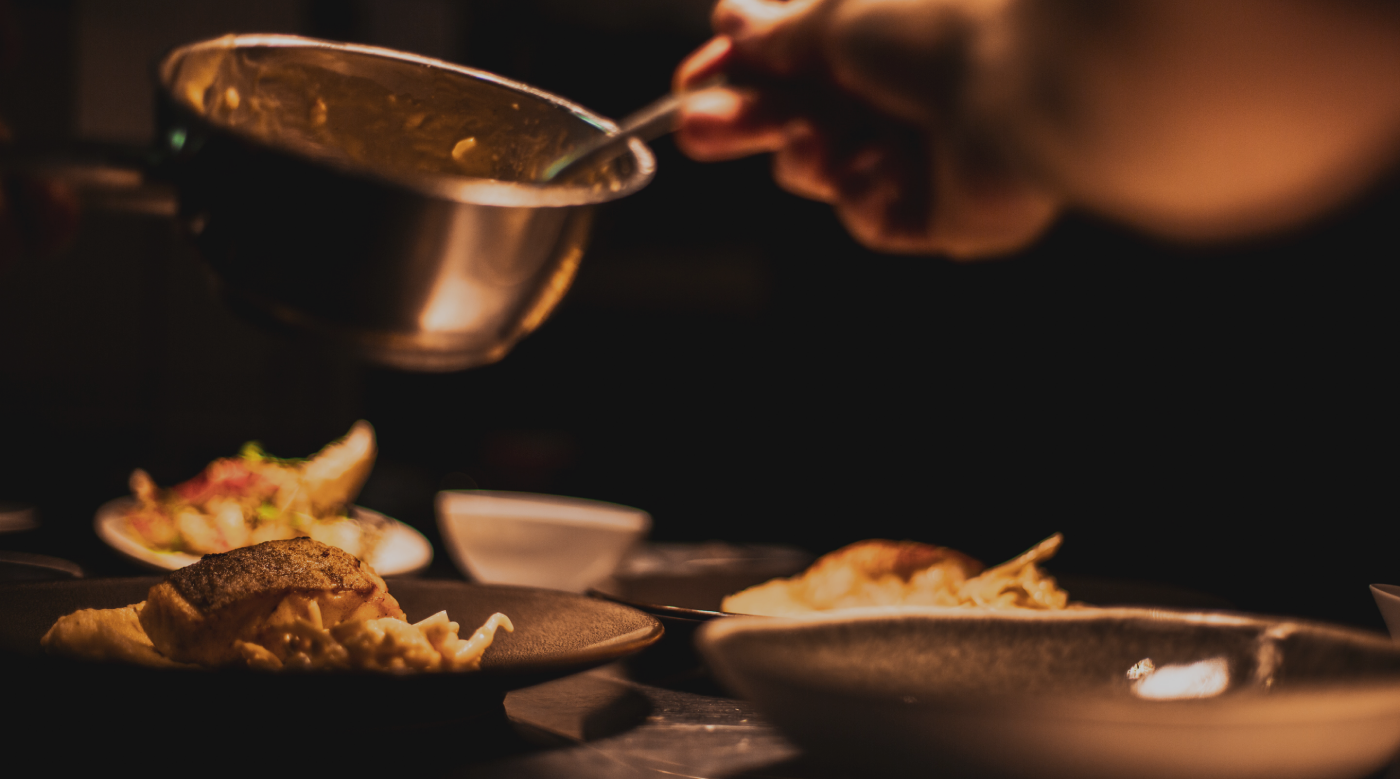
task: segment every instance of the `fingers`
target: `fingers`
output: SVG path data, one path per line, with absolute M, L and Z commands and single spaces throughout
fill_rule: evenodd
M 925 167 L 913 160 L 921 154 L 918 133 L 909 128 L 881 127 L 843 120 L 838 113 L 820 118 L 805 116 L 791 121 L 786 125 L 783 146 L 774 153 L 774 178 L 781 186 L 794 194 L 835 204 L 854 199 L 869 188 L 869 181 L 882 178 L 907 179 L 911 166 Z
M 894 253 L 937 254 L 957 260 L 976 260 L 1006 255 L 1027 247 L 1051 225 L 1062 208 L 1059 200 L 1020 176 L 970 158 L 965 150 L 936 140 L 930 149 L 905 159 L 909 147 L 902 145 L 891 154 L 870 164 L 863 178 L 853 175 L 843 183 L 839 199 L 833 204 L 840 221 L 857 240 L 872 249 Z
M 734 159 L 754 154 L 775 151 L 784 143 L 784 116 L 763 93 L 745 89 L 715 88 L 690 95 L 682 109 L 675 138 L 677 144 L 684 153 L 698 161 L 716 161 Z
M 832 203 L 838 217 L 848 231 L 862 244 L 877 250 L 894 253 L 933 253 L 937 251 L 929 239 L 930 218 L 935 212 L 930 183 L 930 166 L 924 139 L 914 131 L 901 128 L 886 128 L 875 137 L 860 145 L 834 169 L 837 197 Z
M 673 91 L 684 92 L 720 75 L 795 76 L 799 64 L 809 64 L 817 50 L 812 9 L 826 0 L 793 0 L 789 3 L 770 0 L 721 0 L 714 11 L 714 28 L 718 34 L 686 58 L 673 75 Z
M 773 174 L 777 184 L 796 195 L 830 203 L 841 221 L 857 240 L 875 250 L 902 253 L 940 253 L 960 259 L 1002 255 L 1030 243 L 1054 220 L 1059 202 L 1005 171 L 967 163 L 966 152 L 952 149 L 940 140 L 941 121 L 928 121 L 927 110 L 901 110 L 904 104 L 862 91 L 833 88 L 836 75 L 828 58 L 833 21 L 847 4 L 842 0 L 719 0 L 712 17 L 716 36 L 690 56 L 674 74 L 676 91 L 693 89 L 719 74 L 728 76 L 733 86 L 694 93 L 682 110 L 675 141 L 686 154 L 700 161 L 724 160 L 773 151 Z
M 680 149 L 689 156 L 700 161 L 723 161 L 776 150 L 781 144 L 783 118 L 775 106 L 773 96 L 764 96 L 754 89 L 735 87 L 708 89 L 688 96 L 678 119 L 675 140 Z M 721 36 L 712 39 L 688 57 L 678 68 L 673 79 L 673 91 L 684 92 L 693 89 L 718 76 L 728 73 L 734 66 L 734 44 L 728 37 Z
M 956 259 L 976 259 L 1005 255 L 1026 247 L 1040 236 L 1056 219 L 1063 207 L 1062 198 L 1053 195 L 1030 180 L 1006 168 L 988 164 L 981 155 L 941 143 L 934 152 L 930 219 L 927 232 L 937 252 Z
M 807 76 L 801 70 L 812 67 L 819 52 L 817 32 L 821 9 L 835 0 L 719 0 L 712 20 L 719 35 L 691 54 L 676 71 L 672 84 L 678 93 L 694 88 L 719 75 L 727 75 L 739 87 L 711 90 L 693 96 L 682 109 L 676 136 L 677 145 L 688 155 L 700 161 L 718 161 L 778 150 L 785 145 L 784 125 L 790 117 L 795 76 Z
M 784 189 L 799 196 L 828 203 L 836 202 L 840 194 L 835 184 L 836 177 L 830 135 L 819 132 L 809 119 L 798 119 L 788 123 L 784 131 L 784 144 L 776 150 L 773 160 L 773 175 L 777 184 Z
M 760 35 L 804 12 L 813 4 L 813 0 L 719 0 L 712 12 L 711 20 L 713 28 L 718 34 L 736 36 L 749 36 Z
M 1059 201 L 1013 173 L 968 162 L 966 153 L 933 141 L 919 128 L 890 125 L 874 130 L 806 117 L 788 118 L 764 104 L 760 93 L 718 88 L 695 94 L 677 139 L 684 152 L 699 160 L 717 160 L 773 151 L 773 178 L 783 188 L 797 195 L 831 204 L 843 225 L 861 244 L 878 251 L 907 254 L 940 254 L 957 259 L 976 259 L 1007 254 L 1029 245 L 1053 222 L 1060 209 Z
M 837 0 L 720 0 L 712 15 L 712 27 L 718 34 L 733 40 L 734 56 L 748 67 L 764 75 L 790 77 L 818 66 L 821 59 L 825 22 Z
M 1052 223 L 1059 210 L 1059 201 L 1024 179 L 961 148 L 929 136 L 916 128 L 890 123 L 877 128 L 840 127 L 799 119 L 788 123 L 783 146 L 774 153 L 774 176 L 779 185 L 795 194 L 831 204 L 842 225 L 862 244 L 877 251 L 906 254 L 939 254 L 956 259 L 978 259 L 1008 254 L 1030 244 Z
M 687 57 L 677 69 L 673 77 L 672 91 L 678 93 L 685 92 L 725 73 L 732 63 L 733 43 L 728 37 L 718 36 L 709 41 Z

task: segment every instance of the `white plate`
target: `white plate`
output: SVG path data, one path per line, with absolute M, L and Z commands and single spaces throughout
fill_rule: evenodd
M 890 609 L 806 620 L 742 617 L 713 620 L 700 627 L 697 644 L 713 672 L 732 690 L 754 702 L 779 729 L 818 758 L 843 763 L 861 775 L 983 776 L 1052 779 L 1358 779 L 1382 768 L 1400 746 L 1400 647 L 1382 635 L 1322 624 L 1245 615 L 1118 608 L 1039 613 L 942 609 Z
M 130 533 L 122 519 L 125 512 L 136 503 L 134 498 L 124 497 L 109 501 L 100 507 L 95 516 L 94 527 L 98 536 L 121 555 L 138 564 L 156 570 L 174 570 L 197 562 L 199 556 L 181 552 L 166 552 L 149 549 L 134 535 Z M 379 518 L 389 522 L 389 531 L 366 561 L 382 576 L 408 575 L 426 568 L 432 562 L 433 552 L 430 542 L 414 528 L 366 508 L 352 506 L 351 517 Z

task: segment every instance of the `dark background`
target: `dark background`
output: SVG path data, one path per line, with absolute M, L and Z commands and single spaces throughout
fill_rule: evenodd
M 377 427 L 382 455 L 360 502 L 434 534 L 431 496 L 444 486 L 529 490 L 611 500 L 651 511 L 657 540 L 781 541 L 821 552 L 864 537 L 910 538 L 959 548 L 994 563 L 1059 530 L 1068 540 L 1052 571 L 1165 582 L 1213 593 L 1243 607 L 1382 627 L 1366 585 L 1397 581 L 1394 267 L 1400 250 L 1400 187 L 1389 181 L 1323 223 L 1262 243 L 1206 249 L 1168 245 L 1074 214 L 1023 255 L 982 265 L 878 255 L 855 246 L 824 207 L 783 194 L 768 180 L 766 159 L 695 165 L 662 139 L 655 183 L 603 212 L 575 287 L 553 318 L 498 365 L 451 375 L 411 375 L 369 368 L 247 326 L 221 308 L 198 257 L 169 221 L 89 213 L 74 247 L 57 258 L 27 261 L 0 279 L 0 499 L 37 504 L 44 526 L 0 539 L 0 547 L 66 556 L 103 575 L 135 572 L 97 542 L 89 525 L 97 504 L 124 493 L 129 470 L 144 466 L 162 483 L 177 483 L 252 438 L 279 455 L 305 456 L 365 417 Z M 169 0 L 11 3 L 24 47 L 0 80 L 0 112 L 21 142 L 79 139 L 142 144 L 149 127 L 148 65 L 168 45 L 229 31 L 283 31 L 396 46 L 500 72 L 617 117 L 665 92 L 673 65 L 706 38 L 706 0 L 440 0 L 218 4 Z M 441 552 L 430 575 L 453 575 Z

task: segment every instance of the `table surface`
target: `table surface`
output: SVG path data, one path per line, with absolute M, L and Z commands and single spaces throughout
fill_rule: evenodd
M 804 757 L 801 750 L 778 733 L 751 704 L 724 696 L 706 677 L 696 676 L 665 687 L 631 680 L 622 664 L 614 664 L 511 693 L 505 699 L 506 714 L 519 743 L 509 754 L 459 768 L 456 776 L 521 779 L 591 779 L 595 777 L 669 777 L 755 779 L 842 779 L 856 775 Z M 1400 779 L 1399 763 L 1367 779 Z
M 687 776 L 797 777 L 811 774 L 795 773 L 784 766 L 800 758 L 799 750 L 774 730 L 748 703 L 723 696 L 639 683 L 628 678 L 620 664 L 615 664 L 508 694 L 505 703 L 506 715 L 523 735 L 544 747 L 540 751 L 518 755 L 476 767 L 469 775 L 529 779 L 550 777 Z
M 800 749 L 781 735 L 751 704 L 730 697 L 699 669 L 666 676 L 637 673 L 637 666 L 623 661 L 506 694 L 503 714 L 498 708 L 486 716 L 394 731 L 392 738 L 397 755 L 441 755 L 445 745 L 467 745 L 467 758 L 453 760 L 451 766 L 434 765 L 434 772 L 452 776 L 521 779 L 590 779 L 594 777 L 671 777 L 755 779 L 840 779 L 861 774 L 805 757 Z M 1400 779 L 1399 764 L 1366 779 Z

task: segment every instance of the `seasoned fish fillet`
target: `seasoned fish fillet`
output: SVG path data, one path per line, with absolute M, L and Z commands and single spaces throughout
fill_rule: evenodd
M 171 573 L 166 582 L 151 588 L 139 622 L 159 653 L 173 660 L 210 666 L 244 663 L 250 644 L 262 647 L 279 657 L 308 649 L 297 645 L 305 640 L 290 628 L 301 621 L 327 630 L 343 622 L 389 617 L 402 620 L 406 617 L 384 582 L 368 565 L 343 551 L 306 537 L 268 542 L 202 558 L 199 562 Z

